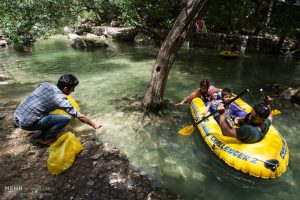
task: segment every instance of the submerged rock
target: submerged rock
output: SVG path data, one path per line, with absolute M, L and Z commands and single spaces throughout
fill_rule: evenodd
M 271 87 L 267 87 L 266 91 L 268 91 L 272 97 L 279 97 L 280 100 L 289 101 L 290 101 L 293 103 L 300 104 L 300 86 L 286 86 L 278 84 L 272 84 Z
M 155 42 L 152 38 L 142 33 L 139 33 L 135 36 L 134 41 L 136 44 L 147 45 L 153 45 Z
M 293 103 L 297 103 L 300 104 L 300 89 L 298 89 L 298 91 L 292 96 L 291 100 Z

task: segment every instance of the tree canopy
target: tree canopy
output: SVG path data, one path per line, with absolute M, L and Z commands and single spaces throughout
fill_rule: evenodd
M 76 20 L 76 12 L 68 2 L 64 0 L 42 0 L 38 1 L 28 0 L 16 0 L 12 1 L 8 0 L 1 0 L 2 7 L 0 11 L 0 30 L 9 35 L 12 40 L 16 46 L 20 46 L 28 44 L 36 38 L 54 33 L 57 30 L 62 28 L 62 24 L 66 25 L 72 21 Z
M 166 1 L 152 0 L 41 0 L 37 1 L 31 0 L 1 0 L 0 21 L 0 31 L 9 35 L 15 45 L 18 46 L 26 45 L 37 38 L 61 31 L 64 26 L 73 26 L 79 17 L 84 18 L 88 18 L 98 24 L 109 21 L 113 19 L 120 19 L 124 23 L 130 25 L 140 25 L 152 27 L 170 29 L 173 25 L 177 17 L 187 0 L 170 0 Z M 284 33 L 291 36 L 299 34 L 299 21 L 300 16 L 299 7 L 285 2 L 274 0 L 226 0 L 228 1 L 215 0 L 210 5 L 208 11 L 201 16 L 206 22 L 209 31 L 214 32 L 232 33 L 245 34 L 258 34 L 263 30 L 267 29 L 279 34 Z

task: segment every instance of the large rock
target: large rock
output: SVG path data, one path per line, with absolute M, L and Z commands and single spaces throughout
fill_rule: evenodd
M 120 27 L 121 23 L 119 20 L 112 20 L 111 22 L 111 26 L 114 27 Z
M 294 103 L 300 103 L 300 88 L 299 86 L 297 87 L 284 86 L 279 84 L 273 84 L 271 87 L 272 91 L 270 91 L 274 94 L 279 96 L 281 100 L 286 100 L 290 101 Z
M 70 40 L 70 45 L 74 48 L 78 49 L 82 49 L 99 48 L 108 47 L 108 45 L 105 37 L 103 36 L 99 36 L 92 34 L 88 34 L 87 36 L 81 37 L 76 34 L 69 34 L 68 37 Z
M 138 30 L 134 27 L 126 27 L 122 28 L 112 27 L 106 27 L 107 33 L 109 35 L 115 40 L 120 41 L 134 41 L 135 36 L 138 34 Z
M 295 88 L 289 87 L 288 88 L 284 88 L 280 94 L 279 94 L 281 99 L 286 100 L 291 100 L 299 90 L 299 88 Z
M 5 40 L 0 40 L 0 47 L 4 47 L 3 48 L 8 46 L 8 42 Z
M 99 26 L 93 26 L 95 27 L 91 27 L 91 33 L 96 35 L 99 36 L 105 35 L 106 31 L 105 27 Z
M 1 74 L 0 75 L 0 82 L 9 80 L 10 78 L 8 76 Z
M 296 95 L 292 96 L 291 101 L 294 103 L 300 104 L 300 90 L 298 87 L 298 91 L 294 94 Z
M 85 42 L 81 37 L 76 34 L 71 33 L 71 34 L 68 35 L 69 40 L 70 38 L 70 43 L 71 47 L 75 48 L 76 49 L 83 49 L 87 48 L 87 46 Z
M 103 48 L 103 47 L 105 48 L 109 46 L 107 42 L 107 40 L 105 36 L 99 36 L 92 34 L 87 34 L 87 36 L 86 37 L 82 37 L 85 42 L 87 46 L 87 48 Z
M 134 41 L 136 44 L 147 45 L 153 45 L 155 42 L 152 38 L 142 33 L 139 33 L 135 36 Z

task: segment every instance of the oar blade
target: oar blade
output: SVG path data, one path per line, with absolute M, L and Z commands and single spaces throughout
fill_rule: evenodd
M 189 125 L 191 126 L 188 126 L 178 131 L 179 134 L 185 136 L 189 136 L 193 133 L 194 129 L 195 129 L 193 125 Z
M 281 114 L 281 111 L 277 110 L 278 109 L 273 109 L 272 111 L 272 115 L 275 115 L 273 116 Z

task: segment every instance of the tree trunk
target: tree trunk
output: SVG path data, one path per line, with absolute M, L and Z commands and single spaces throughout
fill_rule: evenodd
M 186 5 L 179 15 L 168 35 L 161 47 L 155 64 L 152 71 L 151 78 L 148 84 L 144 98 L 142 102 L 142 106 L 149 111 L 153 111 L 157 110 L 161 108 L 163 104 L 163 97 L 168 76 L 170 70 L 177 54 L 188 34 L 194 27 L 195 23 L 200 12 L 207 4 L 208 0 L 188 0 Z
M 271 19 L 271 15 L 273 10 L 274 0 L 270 0 L 270 3 L 268 11 L 267 18 L 265 26 L 268 27 L 269 24 Z
M 272 54 L 279 55 L 281 52 L 282 47 L 285 39 L 286 37 L 286 33 L 281 33 L 279 40 L 276 45 L 274 45 L 271 51 Z
M 255 3 L 255 20 L 256 18 L 255 22 L 256 20 L 255 26 L 255 30 L 253 34 L 257 36 L 257 34 L 258 36 L 262 28 L 262 23 L 260 19 L 261 19 L 261 13 L 260 15 L 261 6 L 260 8 L 261 4 L 261 1 L 254 1 Z

